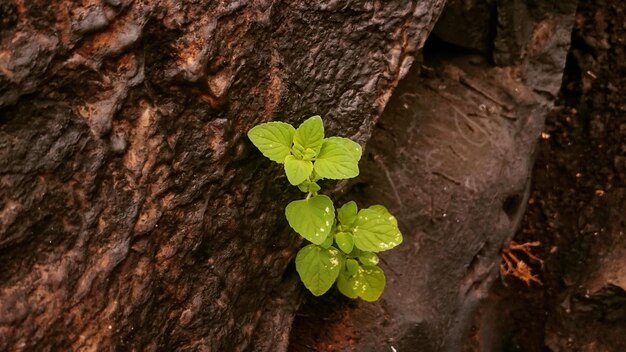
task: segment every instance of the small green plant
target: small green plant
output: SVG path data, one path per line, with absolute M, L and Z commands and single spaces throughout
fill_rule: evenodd
M 299 234 L 311 243 L 300 249 L 296 257 L 296 268 L 305 287 L 318 297 L 326 292 L 336 283 L 340 292 L 350 298 L 360 298 L 366 301 L 376 301 L 381 295 L 387 282 L 384 273 L 377 264 L 379 260 L 376 253 L 390 249 L 402 243 L 402 236 L 395 217 L 383 206 L 377 205 L 359 210 L 355 201 L 350 201 L 339 208 L 336 216 L 333 202 L 328 196 L 319 194 L 321 188 L 317 182 L 323 179 L 341 180 L 356 177 L 359 173 L 358 163 L 362 155 L 361 145 L 347 138 L 337 137 L 325 138 L 323 122 L 320 116 L 313 116 L 306 120 L 296 129 L 286 122 L 271 122 L 257 125 L 248 132 L 248 136 L 254 145 L 270 160 L 283 164 L 288 181 L 307 195 L 304 199 L 293 201 L 287 205 L 285 212 L 289 225 Z

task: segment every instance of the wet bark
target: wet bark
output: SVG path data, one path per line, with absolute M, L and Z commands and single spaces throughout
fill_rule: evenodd
M 138 1 L 125 0 L 57 1 L 3 1 L 0 10 L 0 350 L 169 350 L 224 351 L 249 349 L 271 351 L 284 350 L 301 289 L 291 275 L 283 275 L 301 241 L 285 225 L 282 206 L 298 192 L 287 192 L 280 168 L 259 157 L 245 137 L 246 130 L 258 123 L 274 119 L 295 123 L 312 114 L 324 115 L 328 131 L 366 142 L 394 87 L 409 70 L 416 50 L 422 46 L 442 8 L 444 0 L 327 2 L 229 1 L 222 2 Z

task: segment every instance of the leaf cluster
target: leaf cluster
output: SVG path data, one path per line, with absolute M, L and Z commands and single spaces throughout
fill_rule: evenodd
M 402 236 L 395 217 L 383 206 L 377 205 L 359 210 L 355 201 L 348 202 L 336 211 L 333 202 L 327 195 L 318 194 L 321 189 L 317 182 L 323 179 L 341 180 L 356 177 L 359 173 L 358 163 L 362 153 L 361 145 L 347 138 L 339 137 L 325 137 L 323 121 L 320 116 L 313 116 L 302 123 L 297 129 L 285 122 L 270 122 L 255 126 L 248 133 L 250 140 L 270 160 L 283 164 L 288 181 L 306 194 L 306 198 L 290 202 L 285 209 L 285 215 L 290 226 L 299 234 L 311 243 L 300 250 L 296 257 L 296 268 L 306 288 L 317 296 L 324 294 L 335 284 L 341 293 L 351 298 L 360 298 L 367 301 L 376 301 L 383 292 L 386 281 L 383 270 L 379 267 L 376 253 L 394 248 L 402 242 Z

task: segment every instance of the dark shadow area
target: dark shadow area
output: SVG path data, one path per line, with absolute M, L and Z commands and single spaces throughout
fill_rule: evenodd
M 522 227 L 515 237 L 516 242 L 541 241 L 542 245 L 535 253 L 546 262 L 543 269 L 536 264 L 534 269 L 540 271 L 543 285 L 529 287 L 512 280 L 496 284 L 481 310 L 476 326 L 483 326 L 484 330 L 495 321 L 496 330 L 489 333 L 476 327 L 474 338 L 482 341 L 489 351 L 559 352 L 572 351 L 626 351 L 626 325 L 623 320 L 626 295 L 626 243 L 624 239 L 626 211 L 626 58 L 624 50 L 626 39 L 626 3 L 613 1 L 580 2 L 558 105 L 548 116 L 539 146 L 533 173 L 533 185 Z

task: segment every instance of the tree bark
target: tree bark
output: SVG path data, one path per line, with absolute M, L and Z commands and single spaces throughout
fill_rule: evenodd
M 0 280 L 0 350 L 191 350 L 195 351 L 284 350 L 300 291 L 296 280 L 284 273 L 301 241 L 285 226 L 283 206 L 298 193 L 288 189 L 280 169 L 261 158 L 244 136 L 247 130 L 258 123 L 276 119 L 295 123 L 312 114 L 322 114 L 329 132 L 366 142 L 393 89 L 407 72 L 442 9 L 444 0 L 320 2 L 236 1 L 230 2 L 155 0 L 15 1 L 0 3 Z

